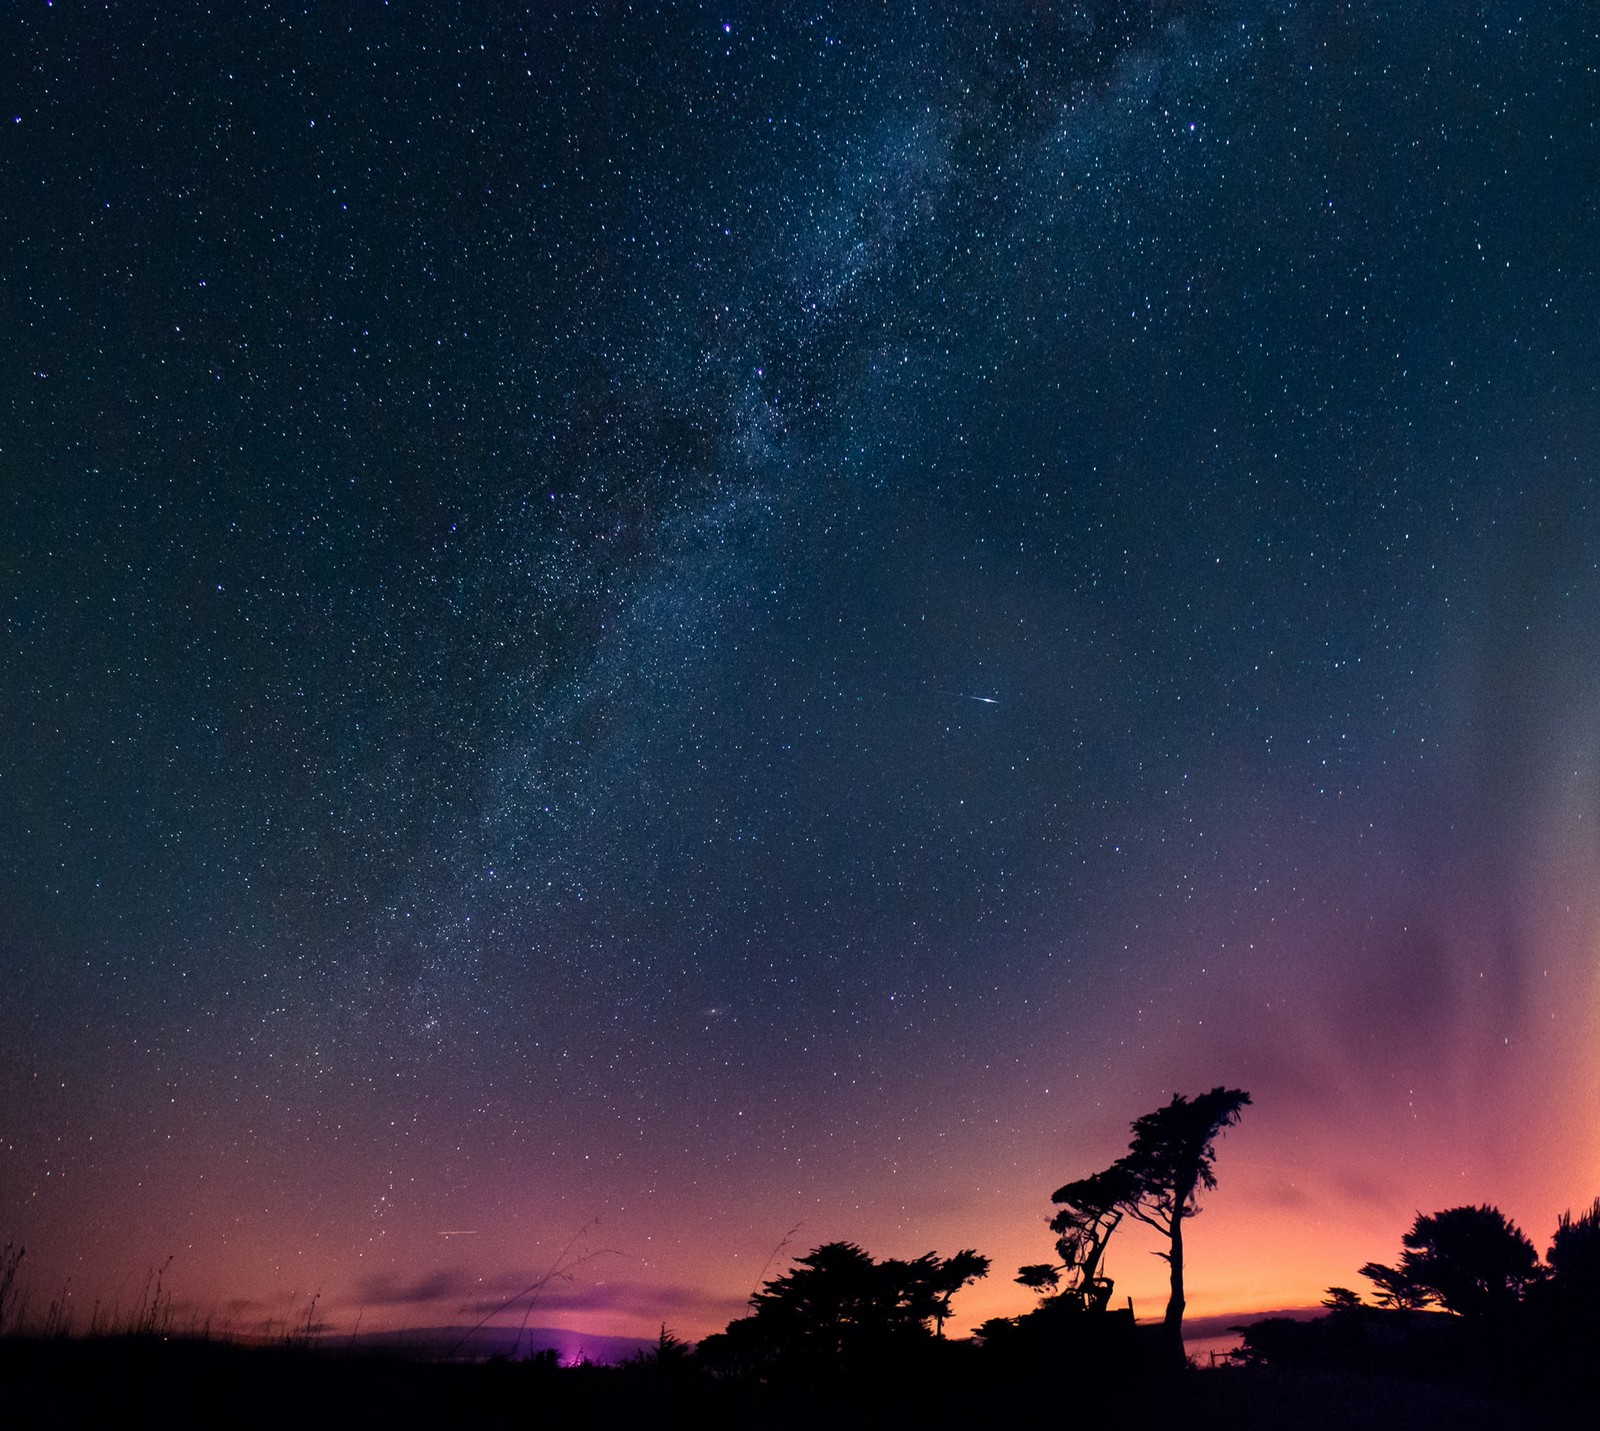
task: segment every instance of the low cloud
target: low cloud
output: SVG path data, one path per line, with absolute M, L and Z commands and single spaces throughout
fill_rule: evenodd
M 747 1312 L 745 1300 L 692 1286 L 619 1279 L 592 1282 L 547 1280 L 539 1287 L 542 1274 L 527 1272 L 484 1276 L 459 1268 L 446 1268 L 411 1277 L 380 1273 L 366 1278 L 356 1288 L 358 1302 L 369 1308 L 434 1307 L 449 1303 L 460 1314 L 483 1318 L 499 1311 L 535 1309 L 541 1318 L 560 1313 L 621 1312 L 654 1320 L 688 1320 L 721 1324 Z
M 620 1311 L 653 1319 L 690 1318 L 712 1322 L 728 1321 L 748 1311 L 744 1300 L 686 1285 L 645 1283 L 631 1280 L 612 1280 L 591 1284 L 549 1285 L 514 1301 L 520 1305 L 531 1299 L 542 1317 L 557 1312 L 591 1312 Z M 513 1292 L 496 1297 L 481 1297 L 468 1309 L 482 1315 L 504 1306 Z

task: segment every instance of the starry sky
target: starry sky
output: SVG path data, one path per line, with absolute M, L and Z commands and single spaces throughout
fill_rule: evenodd
M 0 211 L 0 1238 L 26 1243 L 32 1297 L 131 1310 L 158 1266 L 182 1316 L 245 1330 L 315 1310 L 333 1328 L 467 1323 L 558 1266 L 532 1317 L 594 1334 L 714 1331 L 791 1255 L 845 1237 L 882 1256 L 978 1247 L 997 1271 L 957 1305 L 969 1322 L 1029 1305 L 1011 1269 L 1049 1256 L 1049 1192 L 1123 1152 L 1133 1117 L 1221 1082 L 1253 1093 L 1191 1242 L 1191 1311 L 1309 1305 L 1368 1259 L 1391 1259 L 1415 1211 L 1493 1201 L 1545 1246 L 1558 1214 L 1600 1189 L 1600 19 L 1590 5 L 1257 0 L 807 4 L 249 3 L 201 6 L 18 0 L 3 17 Z M 1144 1314 L 1160 1313 L 1163 1269 L 1130 1234 L 1107 1268 Z

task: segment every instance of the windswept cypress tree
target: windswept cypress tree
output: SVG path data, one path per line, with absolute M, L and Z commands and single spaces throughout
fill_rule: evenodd
M 1167 1249 L 1157 1254 L 1169 1262 L 1171 1291 L 1164 1321 L 1165 1339 L 1173 1364 L 1184 1365 L 1182 1321 L 1186 1303 L 1184 1223 L 1198 1212 L 1200 1192 L 1216 1188 L 1214 1140 L 1226 1128 L 1235 1124 L 1251 1101 L 1249 1093 L 1220 1086 L 1191 1100 L 1178 1094 L 1168 1104 L 1135 1120 L 1128 1152 L 1107 1169 L 1061 1187 L 1052 1199 L 1064 1209 L 1051 1221 L 1063 1265 L 1037 1264 L 1022 1268 L 1017 1281 L 1058 1301 L 1071 1297 L 1089 1311 L 1106 1307 L 1112 1287 L 1101 1268 L 1109 1236 L 1126 1215 L 1157 1229 L 1168 1239 Z M 1063 1271 L 1069 1275 L 1068 1287 L 1057 1293 Z
M 1190 1100 L 1178 1094 L 1167 1105 L 1134 1121 L 1133 1138 L 1124 1162 L 1133 1176 L 1138 1193 L 1128 1207 L 1129 1215 L 1157 1229 L 1168 1238 L 1168 1250 L 1160 1254 L 1170 1265 L 1170 1294 L 1163 1325 L 1168 1354 L 1178 1366 L 1185 1362 L 1181 1325 L 1185 1308 L 1184 1222 L 1199 1211 L 1199 1192 L 1216 1188 L 1214 1139 L 1226 1128 L 1238 1123 L 1243 1108 L 1252 1102 L 1248 1093 L 1219 1086 Z

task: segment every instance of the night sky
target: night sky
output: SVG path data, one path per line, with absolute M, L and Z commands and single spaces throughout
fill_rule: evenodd
M 307 1311 L 341 1329 L 467 1323 L 558 1263 L 596 1254 L 542 1294 L 531 1319 L 597 1334 L 714 1331 L 790 1256 L 839 1237 L 886 1257 L 977 1247 L 996 1271 L 957 1305 L 961 1326 L 1030 1304 L 1011 1272 L 1050 1255 L 1049 1192 L 1119 1155 L 1134 1116 L 1221 1082 L 1253 1093 L 1190 1242 L 1193 1312 L 1311 1304 L 1369 1259 L 1391 1260 L 1415 1212 L 1492 1201 L 1546 1247 L 1558 1213 L 1600 1194 L 1600 25 L 1591 4 L 1143 3 L 533 5 L 493 0 L 191 6 L 18 0 L 4 14 L 0 173 L 0 1239 L 25 1242 L 32 1299 L 131 1311 L 163 1262 L 180 1317 L 246 1330 Z M 1145 1316 L 1161 1311 L 1164 1267 L 1119 1233 L 1108 1269 Z

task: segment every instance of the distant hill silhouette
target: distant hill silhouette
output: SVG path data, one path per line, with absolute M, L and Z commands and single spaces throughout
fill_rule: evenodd
M 617 1365 L 656 1348 L 657 1339 L 583 1333 L 557 1327 L 491 1326 L 476 1328 L 447 1325 L 360 1333 L 354 1337 L 333 1335 L 324 1339 L 323 1345 L 360 1352 L 392 1353 L 421 1361 L 482 1361 L 495 1356 L 522 1358 L 541 1351 L 555 1350 L 564 1366 L 583 1360 L 595 1365 Z

